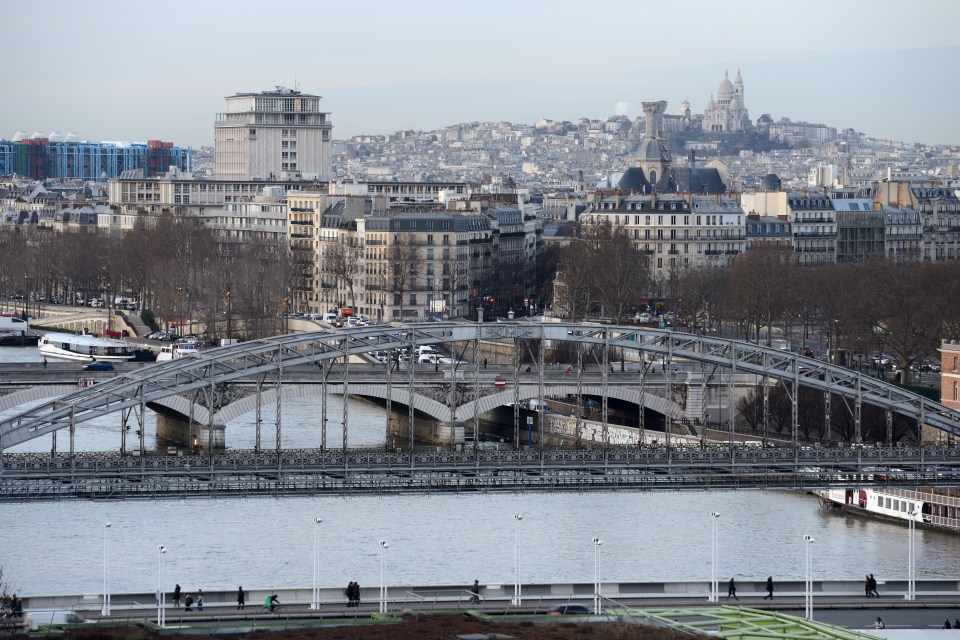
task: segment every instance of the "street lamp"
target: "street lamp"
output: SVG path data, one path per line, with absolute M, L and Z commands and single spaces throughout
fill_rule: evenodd
M 906 599 L 910 601 L 915 600 L 915 565 L 916 561 L 915 546 L 915 506 L 910 504 L 908 514 L 908 582 Z
M 602 586 L 600 564 L 600 547 L 604 542 L 599 538 L 595 536 L 592 540 L 595 552 L 594 555 L 594 586 L 595 590 L 594 599 L 594 613 L 597 615 L 601 614 L 602 607 L 601 596 L 601 590 Z
M 319 533 L 322 520 L 319 518 L 314 518 L 314 555 L 313 578 L 313 592 L 311 608 L 317 611 L 320 607 L 319 603 L 320 597 L 319 577 L 320 571 L 320 538 Z
M 815 539 L 809 535 L 804 535 L 803 539 L 805 542 L 805 558 L 806 572 L 805 595 L 805 616 L 807 620 L 813 620 L 813 614 L 812 588 L 811 567 L 811 546 Z
M 711 574 L 710 593 L 708 599 L 709 602 L 718 602 L 718 587 L 717 564 L 717 521 L 720 516 L 720 512 L 711 512 L 712 533 L 711 542 Z
M 158 567 L 157 614 L 158 626 L 162 627 L 165 626 L 165 596 L 164 585 L 165 581 L 164 572 L 164 557 L 167 550 L 163 545 L 158 545 Z
M 380 551 L 380 605 L 379 609 L 380 613 L 387 613 L 387 606 L 386 599 L 387 593 L 384 578 L 385 554 L 386 549 L 389 548 L 389 542 L 383 540 L 379 541 Z
M 519 562 L 520 525 L 520 523 L 523 519 L 523 515 L 518 514 L 514 515 L 515 525 L 515 547 L 514 551 L 515 577 L 513 605 L 518 606 L 522 603 L 522 595 L 520 579 Z
M 108 531 L 111 527 L 111 523 L 107 522 L 103 524 L 103 604 L 101 614 L 104 616 L 110 616 L 110 599 L 109 576 L 109 558 L 108 535 Z

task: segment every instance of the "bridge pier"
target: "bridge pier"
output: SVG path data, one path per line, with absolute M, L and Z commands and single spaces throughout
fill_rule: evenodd
M 414 420 L 414 439 L 415 443 L 445 446 L 463 444 L 464 438 L 465 426 L 463 422 L 457 422 L 451 427 L 450 421 L 439 421 L 433 418 L 417 415 Z M 407 443 L 409 439 L 409 420 L 406 412 L 402 413 L 392 411 L 389 418 L 388 439 L 392 442 Z
M 225 424 L 213 424 L 212 441 L 209 425 L 195 422 L 191 431 L 189 420 L 184 420 L 174 417 L 157 413 L 156 418 L 156 433 L 158 440 L 165 440 L 189 447 L 199 447 L 205 450 L 212 446 L 213 450 L 221 450 L 225 448 Z

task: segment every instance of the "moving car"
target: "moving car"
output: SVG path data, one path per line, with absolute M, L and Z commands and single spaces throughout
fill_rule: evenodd
M 83 371 L 114 371 L 115 367 L 114 367 L 113 363 L 105 361 L 93 361 L 83 366 Z
M 562 604 L 560 605 L 556 605 L 548 611 L 548 615 L 588 615 L 591 613 L 590 609 L 586 606 L 578 604 Z

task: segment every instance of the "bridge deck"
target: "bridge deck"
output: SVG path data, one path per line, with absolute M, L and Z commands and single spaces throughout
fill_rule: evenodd
M 44 454 L 4 454 L 0 480 L 0 501 L 79 498 L 84 499 L 219 497 L 261 495 L 365 494 L 542 490 L 554 491 L 722 489 L 809 489 L 858 486 L 924 487 L 960 484 L 960 447 L 764 448 L 717 446 L 704 448 L 666 448 L 662 447 L 558 450 L 547 449 L 404 452 L 346 450 L 231 451 L 209 455 L 173 456 L 124 456 L 117 453 L 102 453 L 48 456 Z

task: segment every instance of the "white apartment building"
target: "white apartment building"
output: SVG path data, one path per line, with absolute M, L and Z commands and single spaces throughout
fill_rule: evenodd
M 626 195 L 619 193 L 597 194 L 598 200 L 580 217 L 583 222 L 608 222 L 614 226 L 623 228 L 638 248 L 650 256 L 652 270 L 657 277 L 666 278 L 675 270 L 705 266 L 728 266 L 735 256 L 743 252 L 745 247 L 745 214 L 735 201 L 722 196 L 688 195 L 689 201 L 682 196 L 675 194 Z
M 804 264 L 836 261 L 837 245 L 837 229 L 836 212 L 831 199 L 821 194 L 796 192 L 787 194 L 787 209 L 794 237 L 794 251 L 798 263 Z
M 332 124 L 328 113 L 320 111 L 320 97 L 279 86 L 275 90 L 258 93 L 240 93 L 225 98 L 226 110 L 218 115 L 214 127 L 214 174 L 217 179 L 238 181 L 280 179 L 285 178 L 329 181 L 331 169 Z

